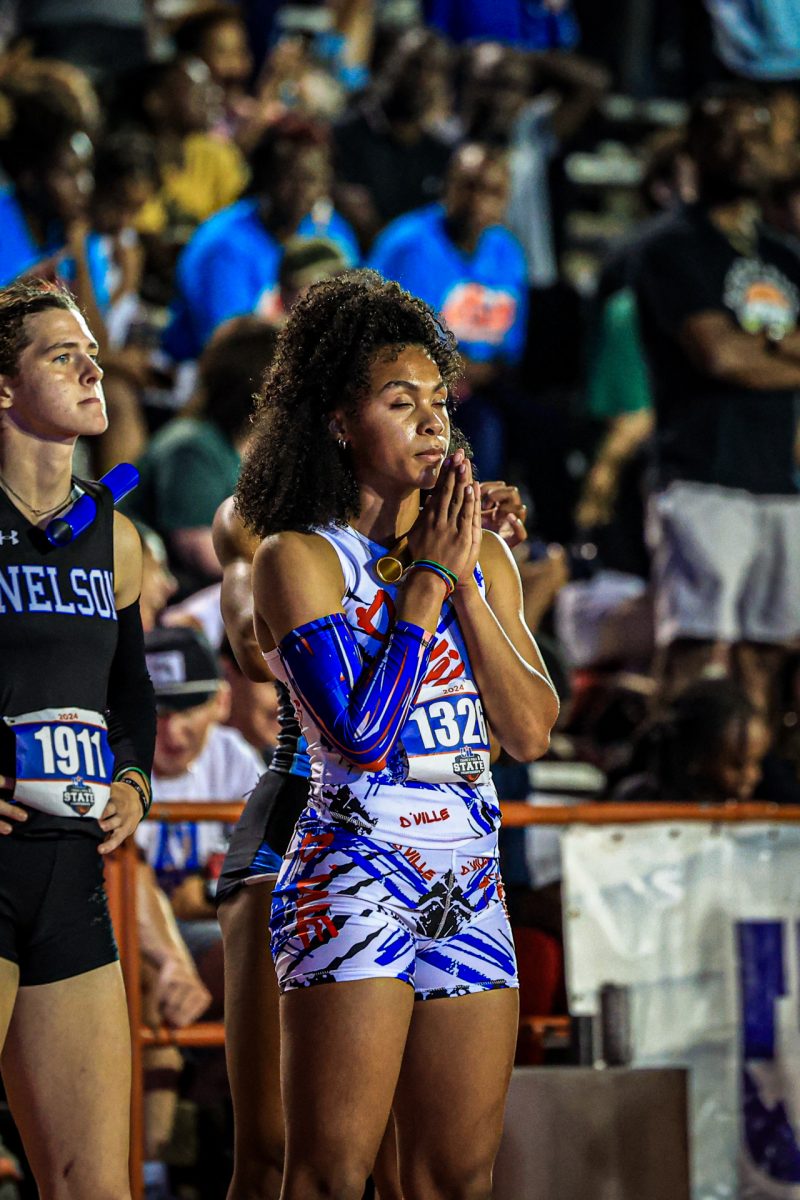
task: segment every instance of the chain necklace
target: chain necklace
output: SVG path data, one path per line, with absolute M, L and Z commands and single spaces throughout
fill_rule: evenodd
M 21 503 L 37 518 L 56 512 L 65 506 L 71 498 L 73 490 L 73 486 L 71 481 L 68 493 L 62 501 L 52 507 L 40 509 L 33 507 L 30 503 L 17 493 L 4 477 L 0 474 L 0 484 L 5 489 L 17 500 Z

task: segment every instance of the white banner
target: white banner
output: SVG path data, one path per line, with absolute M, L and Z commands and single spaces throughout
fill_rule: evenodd
M 563 839 L 565 938 L 570 1008 L 575 1015 L 597 1013 L 599 990 L 605 982 L 629 987 L 634 1066 L 683 1065 L 691 1070 L 691 1122 L 694 1200 L 800 1200 L 800 827 L 793 825 L 718 825 L 710 822 L 569 828 Z

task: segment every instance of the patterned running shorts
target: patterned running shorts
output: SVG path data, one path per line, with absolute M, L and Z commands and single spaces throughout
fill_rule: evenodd
M 327 982 L 390 977 L 411 984 L 417 999 L 436 999 L 507 987 L 518 988 L 514 949 L 498 865 L 496 835 L 478 839 L 459 849 L 419 849 L 380 842 L 338 826 L 305 819 L 300 822 L 283 863 L 273 895 L 271 922 L 271 946 L 281 992 Z

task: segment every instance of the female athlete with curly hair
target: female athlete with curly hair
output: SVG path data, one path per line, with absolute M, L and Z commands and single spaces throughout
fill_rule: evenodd
M 450 394 L 460 371 L 454 340 L 424 304 L 371 272 L 353 272 L 315 286 L 292 312 L 267 379 L 237 496 L 240 515 L 263 539 L 253 564 L 256 633 L 272 673 L 289 687 L 308 745 L 312 771 L 309 799 L 281 868 L 271 911 L 272 948 L 281 992 L 282 1081 L 287 1137 L 282 1200 L 360 1199 L 390 1112 L 394 1111 L 402 1188 L 406 1200 L 488 1198 L 516 1036 L 517 1008 L 515 962 L 497 862 L 498 803 L 489 772 L 488 719 L 500 743 L 514 756 L 528 760 L 544 752 L 559 706 L 536 646 L 521 617 L 521 588 L 514 563 L 498 538 L 481 533 L 479 489 L 450 421 Z

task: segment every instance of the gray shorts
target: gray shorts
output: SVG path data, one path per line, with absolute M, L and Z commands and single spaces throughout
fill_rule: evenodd
M 780 644 L 800 636 L 800 496 L 765 496 L 707 484 L 678 481 L 650 499 L 647 516 L 647 538 L 653 557 L 656 641 L 661 646 L 680 638 Z

